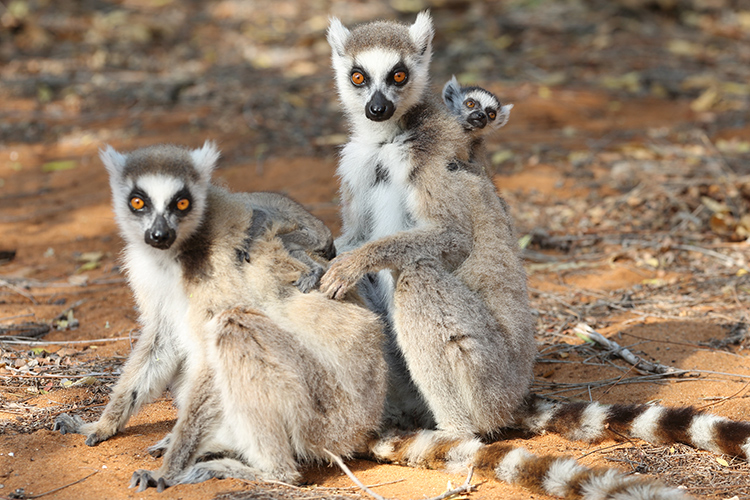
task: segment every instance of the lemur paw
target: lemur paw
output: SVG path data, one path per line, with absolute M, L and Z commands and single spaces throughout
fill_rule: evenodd
M 366 272 L 359 263 L 358 259 L 348 253 L 344 253 L 335 258 L 331 263 L 330 267 L 320 280 L 321 286 L 321 291 L 330 298 L 341 300 L 357 283 Z
M 146 450 L 152 457 L 157 458 L 162 457 L 168 448 L 170 444 L 171 440 L 171 433 L 166 435 L 163 439 L 153 445 L 146 448 Z
M 321 278 L 325 271 L 325 270 L 321 265 L 305 273 L 304 272 L 294 284 L 302 293 L 307 293 L 314 289 L 319 285 Z
M 158 492 L 162 492 L 167 488 L 174 485 L 173 481 L 168 480 L 163 477 L 156 477 L 157 471 L 151 471 L 142 469 L 138 469 L 133 473 L 129 487 L 130 488 L 137 487 L 137 492 L 142 492 L 151 487 L 155 487 Z
M 63 413 L 56 418 L 53 427 L 53 431 L 60 431 L 61 434 L 78 433 L 81 426 L 84 425 L 84 421 L 78 416 L 73 416 Z

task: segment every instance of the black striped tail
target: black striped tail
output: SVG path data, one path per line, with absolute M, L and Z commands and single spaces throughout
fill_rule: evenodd
M 682 490 L 667 486 L 660 482 L 637 476 L 629 476 L 615 469 L 599 468 L 591 469 L 581 465 L 573 458 L 553 456 L 535 456 L 524 449 L 499 442 L 487 445 L 476 439 L 448 439 L 436 431 L 420 431 L 412 434 L 385 437 L 372 442 L 369 449 L 375 458 L 417 467 L 440 469 L 458 472 L 472 465 L 477 472 L 508 483 L 521 486 L 535 492 L 570 499 L 595 500 L 609 499 L 628 500 L 684 500 L 690 497 Z
M 736 456 L 750 461 L 750 421 L 735 421 L 698 410 L 692 407 L 667 407 L 655 405 L 633 404 L 626 405 L 618 404 L 609 405 L 592 402 L 555 402 L 532 394 L 527 400 L 517 423 L 524 429 L 539 434 L 550 432 L 559 434 L 573 440 L 595 442 L 607 438 L 638 438 L 654 444 L 685 443 L 699 449 Z

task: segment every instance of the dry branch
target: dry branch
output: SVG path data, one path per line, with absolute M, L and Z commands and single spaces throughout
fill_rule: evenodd
M 632 365 L 637 369 L 643 372 L 659 374 L 683 374 L 685 370 L 680 370 L 670 366 L 652 362 L 645 360 L 628 349 L 619 345 L 617 342 L 607 339 L 585 323 L 579 323 L 574 329 L 574 333 L 584 341 L 593 343 L 601 346 L 611 351 L 611 355 L 619 357 Z

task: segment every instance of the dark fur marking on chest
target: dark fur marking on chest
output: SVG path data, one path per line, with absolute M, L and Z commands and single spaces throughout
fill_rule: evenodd
M 390 183 L 390 174 L 388 170 L 384 167 L 382 163 L 378 162 L 375 167 L 375 178 L 374 185 L 376 186 L 382 183 Z
M 209 259 L 212 251 L 212 244 L 207 229 L 203 223 L 200 228 L 187 240 L 182 245 L 184 249 L 180 254 L 178 259 L 182 267 L 184 278 L 189 281 L 197 281 L 209 277 L 212 271 L 212 267 Z

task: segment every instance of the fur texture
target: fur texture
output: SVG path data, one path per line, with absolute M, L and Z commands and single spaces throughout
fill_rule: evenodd
M 157 471 L 136 470 L 130 486 L 164 488 L 176 483 L 200 481 L 214 476 L 296 481 L 298 461 L 327 459 L 324 449 L 345 456 L 362 447 L 379 426 L 384 399 L 386 370 L 382 355 L 382 329 L 376 315 L 353 303 L 329 301 L 320 291 L 303 290 L 302 281 L 315 265 L 323 269 L 334 252 L 331 235 L 324 225 L 292 200 L 272 193 L 230 193 L 210 183 L 210 173 L 219 154 L 211 143 L 195 151 L 172 146 L 148 148 L 124 155 L 109 148 L 101 154 L 110 174 L 116 218 L 126 243 L 125 260 L 130 282 L 140 309 L 144 331 L 129 359 L 99 422 L 87 424 L 79 418 L 62 414 L 56 423 L 57 430 L 87 434 L 87 444 L 96 444 L 120 430 L 139 406 L 161 393 L 168 384 L 177 385 L 178 420 L 172 433 L 149 450 L 165 459 Z M 170 245 L 150 233 L 174 233 Z
M 367 24 L 350 31 L 334 20 L 329 30 L 336 81 L 342 103 L 351 120 L 352 136 L 342 151 L 338 172 L 341 182 L 343 234 L 337 241 L 337 248 L 350 251 L 337 258 L 320 283 L 329 296 L 341 297 L 367 275 L 360 288 L 373 308 L 389 320 L 392 328 L 387 354 L 391 377 L 386 423 L 402 427 L 434 425 L 453 436 L 471 436 L 490 432 L 512 421 L 511 413 L 527 393 L 535 352 L 532 317 L 528 308 L 525 277 L 512 233 L 510 219 L 488 177 L 472 174 L 465 131 L 444 107 L 426 94 L 432 27 L 427 14 L 422 13 L 412 26 L 383 22 Z M 395 111 L 388 119 L 368 119 L 366 109 L 380 88 Z M 398 87 L 390 82 L 394 68 L 409 74 L 406 83 Z M 355 72 L 373 76 L 360 86 L 350 78 Z

